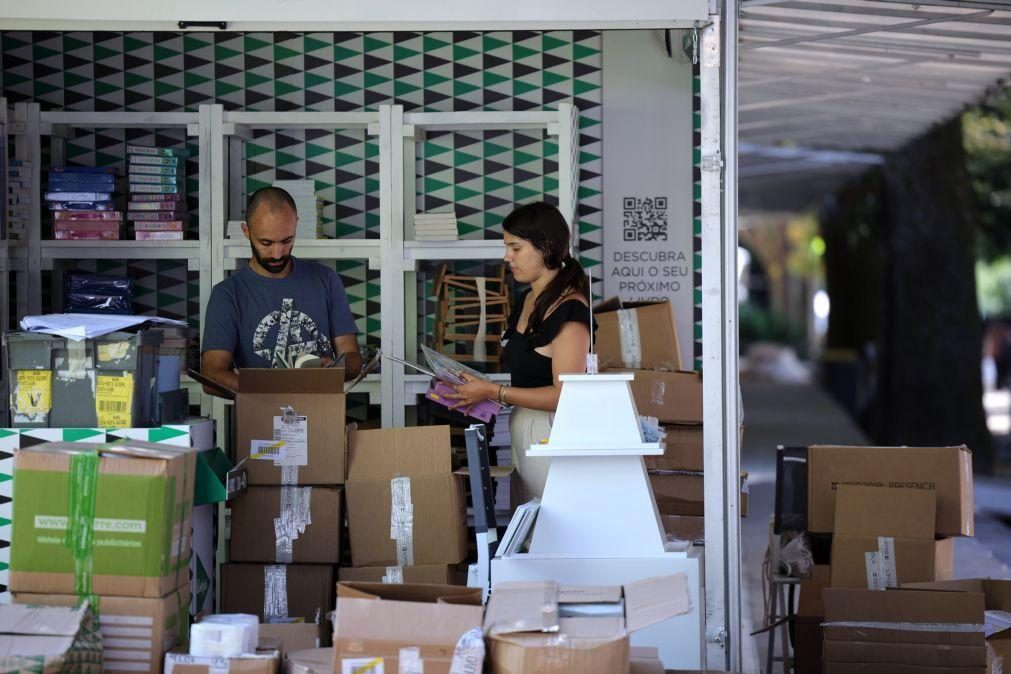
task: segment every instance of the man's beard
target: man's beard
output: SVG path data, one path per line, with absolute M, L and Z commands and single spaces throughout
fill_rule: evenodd
M 252 254 L 257 263 L 269 273 L 276 274 L 284 271 L 291 259 L 290 253 L 278 260 L 261 257 L 252 242 L 250 242 Z

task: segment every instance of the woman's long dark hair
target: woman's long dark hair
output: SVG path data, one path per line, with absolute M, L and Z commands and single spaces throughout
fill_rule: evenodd
M 544 202 L 533 202 L 516 208 L 502 221 L 503 230 L 514 236 L 530 242 L 543 256 L 545 266 L 549 269 L 556 269 L 560 271 L 537 298 L 527 326 L 527 336 L 537 334 L 549 309 L 567 292 L 576 292 L 589 302 L 589 286 L 586 274 L 578 261 L 569 254 L 570 233 L 568 224 L 557 208 Z

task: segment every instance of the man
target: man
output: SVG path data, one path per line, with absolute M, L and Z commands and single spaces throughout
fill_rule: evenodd
M 255 192 L 249 199 L 242 229 L 250 243 L 252 256 L 248 264 L 214 287 L 207 307 L 202 345 L 201 374 L 232 390 L 238 391 L 239 379 L 236 369 L 290 367 L 303 354 L 314 354 L 325 364 L 344 354 L 346 378 L 354 378 L 361 369 L 362 361 L 357 341 L 357 332 L 343 286 L 335 271 L 315 262 L 297 259 L 291 255 L 296 233 L 297 211 L 292 197 L 282 188 L 266 187 Z M 215 394 L 215 389 L 205 386 L 206 393 Z

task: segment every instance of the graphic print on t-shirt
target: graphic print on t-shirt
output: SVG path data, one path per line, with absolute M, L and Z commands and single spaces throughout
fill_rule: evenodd
M 332 348 L 329 337 L 320 331 L 316 323 L 311 317 L 295 308 L 295 301 L 291 298 L 284 298 L 280 310 L 272 311 L 261 319 L 254 332 L 253 339 L 253 349 L 257 355 L 269 361 L 271 368 L 285 360 L 289 363 L 302 354 L 311 354 L 319 356 L 332 356 Z

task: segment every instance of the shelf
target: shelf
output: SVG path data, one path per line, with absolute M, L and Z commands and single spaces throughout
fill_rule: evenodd
M 421 127 L 427 131 L 467 131 L 492 130 L 546 129 L 559 122 L 560 116 L 558 111 L 472 111 L 468 112 L 436 112 L 404 113 L 404 126 Z
M 190 125 L 198 123 L 198 113 L 176 112 L 85 112 L 63 111 L 44 111 L 40 113 L 41 133 L 52 133 L 52 125 L 64 125 L 74 127 L 105 128 L 148 128 L 157 127 L 161 128 L 172 127 L 186 128 Z
M 41 245 L 41 258 L 45 261 L 72 259 L 154 259 L 195 260 L 200 254 L 200 242 L 194 240 L 172 241 L 145 241 L 123 240 L 106 241 L 92 240 L 42 240 Z
M 490 239 L 486 240 L 430 241 L 404 241 L 404 260 L 502 260 L 505 253 L 503 239 Z
M 370 124 L 377 124 L 379 120 L 379 112 L 233 112 L 225 111 L 223 117 L 223 132 L 227 135 L 236 134 L 236 127 L 243 127 L 251 129 L 292 129 L 296 128 L 309 129 L 367 129 Z
M 379 269 L 379 263 L 381 242 L 376 239 L 296 239 L 293 249 L 293 255 L 298 258 L 312 260 L 368 260 L 369 269 Z M 250 244 L 246 238 L 226 238 L 224 244 L 225 269 L 234 270 L 238 268 L 239 261 L 248 259 L 250 255 Z

